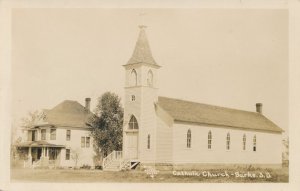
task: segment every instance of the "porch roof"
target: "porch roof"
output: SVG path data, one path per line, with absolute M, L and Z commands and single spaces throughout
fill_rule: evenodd
M 52 147 L 63 148 L 66 146 L 62 145 L 53 144 L 46 142 L 48 141 L 30 141 L 26 142 L 20 143 L 15 146 L 20 147 Z

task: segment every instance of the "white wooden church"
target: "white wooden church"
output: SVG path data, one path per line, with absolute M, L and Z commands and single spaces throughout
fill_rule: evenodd
M 256 104 L 256 111 L 246 111 L 210 105 L 165 97 L 158 96 L 158 74 L 160 67 L 153 58 L 145 31 L 146 26 L 140 26 L 140 33 L 132 56 L 128 62 L 124 65 L 126 78 L 125 87 L 125 99 L 123 137 L 123 151 L 119 152 L 113 151 L 104 161 L 104 168 L 107 169 L 130 163 L 131 167 L 139 163 L 146 165 L 165 166 L 169 166 L 174 168 L 202 166 L 223 164 L 252 165 L 270 165 L 280 166 L 282 162 L 282 134 L 283 130 L 263 115 L 261 102 Z

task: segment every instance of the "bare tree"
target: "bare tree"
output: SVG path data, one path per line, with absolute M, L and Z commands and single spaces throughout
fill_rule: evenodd
M 74 168 L 77 168 L 77 165 L 80 157 L 80 153 L 81 153 L 79 149 L 76 149 L 71 151 L 71 157 L 73 161 L 74 159 L 75 164 Z
M 41 121 L 45 120 L 46 116 L 44 112 L 43 111 L 35 110 L 37 111 L 30 112 L 29 111 L 28 116 L 21 119 L 22 121 L 22 126 L 26 128 L 28 128 Z

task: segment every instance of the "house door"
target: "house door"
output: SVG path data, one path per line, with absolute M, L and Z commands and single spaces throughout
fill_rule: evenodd
M 37 159 L 39 160 L 41 158 L 42 152 L 42 148 L 38 148 L 37 151 Z
M 130 159 L 137 159 L 138 157 L 138 133 L 136 132 L 129 132 L 131 133 L 127 133 L 127 149 L 128 155 Z

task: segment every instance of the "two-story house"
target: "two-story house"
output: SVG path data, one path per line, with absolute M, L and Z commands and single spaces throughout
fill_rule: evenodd
M 89 124 L 90 118 L 95 115 L 90 110 L 90 98 L 85 98 L 85 107 L 76 101 L 66 100 L 49 110 L 44 110 L 45 116 L 43 120 L 33 125 L 33 126 L 24 128 L 22 142 L 16 146 L 26 155 L 25 156 L 24 166 L 29 167 L 41 166 L 78 167 L 85 165 L 94 167 L 94 161 L 93 161 L 95 154 L 93 147 L 93 142 L 91 134 L 91 125 Z

